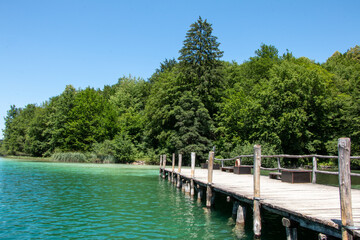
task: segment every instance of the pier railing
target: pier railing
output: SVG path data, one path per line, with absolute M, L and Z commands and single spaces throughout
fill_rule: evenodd
M 311 158 L 312 160 L 312 183 L 316 183 L 316 177 L 317 173 L 333 175 L 337 175 L 340 173 L 337 171 L 330 171 L 318 170 L 318 159 L 338 159 L 338 156 L 316 155 L 318 154 L 306 155 L 295 155 L 281 154 L 279 155 L 261 155 L 261 158 L 276 158 L 277 160 L 277 167 L 275 168 L 271 168 L 261 167 L 262 170 L 278 171 L 279 172 L 284 169 L 287 169 L 281 166 L 281 162 L 280 159 L 282 158 L 293 159 L 298 159 Z M 250 157 L 252 158 L 255 156 L 252 154 L 250 155 L 239 155 L 235 157 L 231 158 L 225 159 L 214 158 L 214 160 L 221 161 L 221 165 L 223 168 L 224 164 L 224 161 L 233 161 L 238 159 L 240 160 L 240 164 L 241 166 L 242 158 L 246 158 Z M 350 176 L 353 176 L 360 177 L 360 174 L 356 173 L 350 173 Z M 350 159 L 360 159 L 360 156 L 351 156 Z
M 209 152 L 208 167 L 208 174 L 206 186 L 206 206 L 211 207 L 214 198 L 213 191 L 213 168 L 214 160 L 221 161 L 223 166 L 225 161 L 232 161 L 237 160 L 235 165 L 241 165 L 241 158 L 253 158 L 253 178 L 254 182 L 253 187 L 253 228 L 255 236 L 260 236 L 261 232 L 261 222 L 260 209 L 261 205 L 260 190 L 260 169 L 275 171 L 273 170 L 281 171 L 288 168 L 282 168 L 280 158 L 289 159 L 312 158 L 312 183 L 316 183 L 316 174 L 319 173 L 325 174 L 338 175 L 339 181 L 339 185 L 341 217 L 341 233 L 342 239 L 352 239 L 355 230 L 359 230 L 360 228 L 354 225 L 352 214 L 351 193 L 351 176 L 360 176 L 360 174 L 350 172 L 350 159 L 360 159 L 360 156 L 350 156 L 350 138 L 340 138 L 338 141 L 338 156 L 310 155 L 290 155 L 286 154 L 274 155 L 261 155 L 261 145 L 255 145 L 253 154 L 241 155 L 227 159 L 219 159 L 214 157 L 214 151 Z M 175 169 L 175 154 L 173 154 L 172 161 L 172 167 L 171 171 L 165 169 L 166 165 L 166 155 L 160 155 L 160 174 L 164 179 L 168 173 L 168 180 L 174 183 L 178 188 L 182 188 L 182 190 L 192 196 L 195 196 L 194 187 L 198 193 L 198 200 L 202 198 L 205 189 L 199 186 L 195 186 L 195 153 L 191 153 L 191 173 L 190 178 L 185 178 L 181 179 L 182 154 L 179 154 L 178 161 L 178 170 L 176 174 Z M 338 172 L 318 170 L 317 168 L 319 159 L 338 159 Z M 297 239 L 296 234 L 296 226 L 299 224 L 292 220 L 284 217 L 282 223 L 286 227 L 287 239 Z M 277 159 L 277 168 L 271 168 L 261 167 L 261 160 L 264 158 L 272 158 Z M 241 217 L 241 206 L 235 201 L 233 212 L 237 210 L 237 219 L 244 219 Z M 173 176 L 177 174 L 177 179 Z M 319 237 L 324 235 L 319 233 Z M 334 233 L 330 231 L 329 234 Z

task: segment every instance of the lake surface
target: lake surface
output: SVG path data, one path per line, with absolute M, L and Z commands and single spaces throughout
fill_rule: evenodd
M 232 205 L 224 200 L 225 196 L 217 195 L 214 209 L 210 211 L 206 209 L 204 203 L 199 203 L 184 194 L 169 183 L 159 178 L 158 167 L 146 166 L 85 164 L 69 163 L 37 162 L 4 159 L 0 157 L 0 239 L 172 239 L 253 239 L 251 208 L 248 208 L 245 230 L 236 228 L 231 216 Z M 285 239 L 285 231 L 281 225 L 281 217 L 263 212 L 263 234 L 262 239 Z M 299 239 L 317 239 L 314 233 L 299 229 Z

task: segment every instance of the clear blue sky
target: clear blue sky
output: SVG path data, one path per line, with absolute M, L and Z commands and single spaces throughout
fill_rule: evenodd
M 224 51 L 223 60 L 241 63 L 252 56 L 261 43 L 271 44 L 278 48 L 281 55 L 288 49 L 297 57 L 305 56 L 317 62 L 323 62 L 336 51 L 344 52 L 351 47 L 360 44 L 360 1 L 334 0 L 319 1 L 313 0 L 287 1 L 197 0 L 168 1 L 151 0 L 135 0 L 129 1 L 110 0 L 0 0 L 0 129 L 4 128 L 4 117 L 11 104 L 15 104 L 18 108 L 30 103 L 40 104 L 53 96 L 59 95 L 68 83 L 77 88 L 85 88 L 89 86 L 97 88 L 116 83 L 119 77 L 130 75 L 148 79 L 164 59 L 177 58 L 190 25 L 197 20 L 199 16 L 213 24 L 213 33 L 221 44 L 220 49 Z

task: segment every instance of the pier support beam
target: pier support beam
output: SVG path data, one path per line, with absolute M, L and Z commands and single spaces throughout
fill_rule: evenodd
M 162 155 L 160 155 L 160 162 L 159 160 L 160 166 L 158 167 L 160 167 L 159 171 L 159 175 L 162 176 Z
M 246 213 L 246 207 L 241 205 L 239 205 L 237 210 L 236 225 L 241 225 L 241 226 L 245 225 Z
M 297 231 L 298 223 L 290 220 L 286 218 L 282 218 L 282 224 L 286 229 L 286 234 L 287 240 L 297 240 Z
M 327 236 L 325 234 L 319 233 L 318 236 L 318 240 L 327 240 Z
M 187 179 L 185 187 L 185 193 L 189 195 L 190 195 L 190 183 Z
M 339 176 L 339 187 L 340 199 L 341 215 L 341 219 L 342 229 L 341 227 L 342 235 L 342 240 L 352 240 L 353 236 L 343 227 L 346 226 L 353 226 L 352 206 L 351 195 L 351 187 L 350 164 L 350 159 L 351 145 L 350 138 L 340 138 L 338 141 L 338 154 Z
M 254 187 L 253 218 L 253 229 L 255 237 L 257 238 L 261 236 L 261 225 L 260 204 L 260 177 L 261 157 L 261 146 L 259 145 L 255 145 L 254 148 L 254 173 L 253 177 L 254 183 Z
M 246 217 L 246 207 L 241 205 L 239 202 L 240 201 L 234 201 L 233 204 L 232 216 L 235 221 L 236 219 L 236 225 L 239 226 L 244 226 Z
M 239 202 L 238 201 L 234 201 L 233 203 L 232 216 L 232 217 L 235 221 L 237 217 L 237 210 L 239 206 Z
M 201 202 L 203 195 L 203 189 L 204 188 L 200 187 L 200 185 L 197 185 L 197 201 L 200 202 Z
M 195 166 L 195 160 L 196 156 L 195 152 L 192 152 L 191 155 L 191 172 L 190 189 L 190 195 L 193 197 L 195 193 L 194 186 L 194 182 Z
M 172 156 L 172 169 L 171 178 L 171 182 L 174 183 L 174 176 L 175 162 L 175 153 L 173 153 Z
M 162 178 L 165 179 L 166 175 L 165 169 L 166 167 L 166 155 L 163 155 L 163 174 Z
M 181 188 L 181 178 L 180 174 L 181 172 L 182 158 L 182 154 L 179 154 L 178 157 L 178 166 L 177 181 L 177 188 Z
M 208 176 L 206 200 L 206 207 L 210 208 L 212 203 L 212 198 L 213 194 L 212 191 L 212 187 L 213 171 L 213 167 L 214 153 L 212 150 L 209 155 L 208 168 Z

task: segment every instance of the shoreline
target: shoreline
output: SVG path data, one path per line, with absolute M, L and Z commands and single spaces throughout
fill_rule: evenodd
M 48 162 L 54 162 L 50 159 L 52 158 L 38 157 L 22 156 L 6 155 L 4 156 L 0 156 L 1 157 L 6 159 L 10 159 L 25 160 L 31 161 Z
M 0 156 L 1 158 L 17 160 L 33 161 L 42 162 L 63 162 L 65 161 L 60 161 L 52 160 L 49 156 L 48 158 L 44 157 L 37 157 L 23 156 L 19 156 L 10 155 L 6 156 Z M 135 165 L 147 165 L 152 166 L 152 164 L 147 164 L 146 161 L 142 160 L 135 160 L 135 161 L 127 163 L 108 163 L 90 162 L 81 162 L 82 163 L 101 164 L 118 164 Z M 69 163 L 73 163 L 71 162 L 73 161 L 68 161 Z M 78 162 L 73 162 L 74 163 L 80 163 Z

